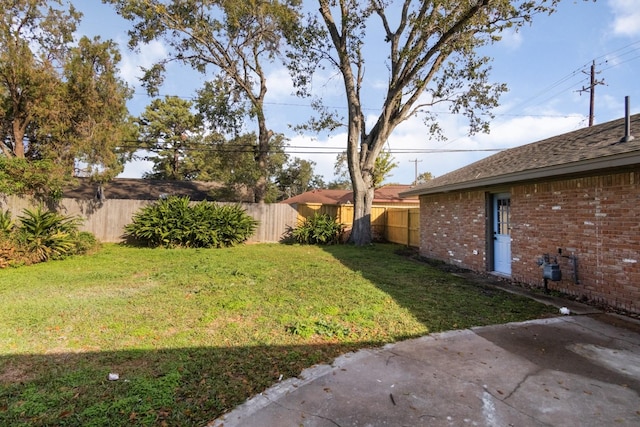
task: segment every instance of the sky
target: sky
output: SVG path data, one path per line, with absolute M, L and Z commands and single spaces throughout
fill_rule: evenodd
M 492 154 L 497 150 L 515 147 L 588 126 L 590 69 L 594 63 L 596 73 L 594 125 L 623 117 L 625 110 L 625 97 L 629 95 L 632 115 L 640 111 L 640 9 L 636 0 L 563 0 L 555 14 L 537 16 L 533 23 L 514 33 L 506 34 L 500 42 L 484 48 L 482 53 L 493 58 L 491 78 L 493 82 L 506 83 L 509 91 L 502 95 L 488 134 L 468 135 L 468 122 L 465 117 L 448 113 L 445 108 L 437 108 L 437 116 L 447 141 L 430 139 L 427 127 L 420 118 L 412 118 L 395 129 L 387 142 L 398 168 L 393 169 L 385 183 L 411 184 L 419 173 L 430 172 L 435 178 Z M 309 100 L 292 96 L 292 88 L 287 71 L 274 65 L 269 71 L 266 105 L 267 124 L 273 131 L 283 133 L 289 140 L 289 155 L 316 162 L 315 172 L 323 176 L 325 182 L 333 181 L 334 165 L 337 152 L 346 149 L 346 133 L 338 131 L 332 134 L 300 135 L 291 129 L 291 125 L 299 124 L 313 115 Z M 118 42 L 123 57 L 120 67 L 121 76 L 136 92 L 128 104 L 131 114 L 138 116 L 151 101 L 139 84 L 140 66 L 148 66 L 167 55 L 167 48 L 157 41 L 145 46 L 138 53 L 127 48 L 129 22 L 119 17 L 112 8 L 96 0 L 74 0 L 74 5 L 84 14 L 77 35 L 98 36 Z M 363 87 L 364 107 L 369 124 L 375 120 L 387 77 L 382 55 L 375 62 L 368 62 Z M 173 94 L 190 100 L 198 88 L 214 74 L 202 75 L 184 67 L 172 66 L 160 91 L 161 96 Z M 327 104 L 343 111 L 346 105 L 339 75 L 325 71 L 316 80 L 314 90 Z M 152 170 L 150 162 L 138 161 L 126 165 L 121 177 L 141 177 L 144 172 Z

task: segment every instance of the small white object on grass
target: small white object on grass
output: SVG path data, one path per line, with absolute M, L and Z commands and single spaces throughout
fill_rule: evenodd
M 109 381 L 115 381 L 119 380 L 119 374 L 115 373 L 109 373 L 108 378 Z
M 560 313 L 564 315 L 568 315 L 570 314 L 570 310 L 566 307 L 561 307 L 560 309 Z

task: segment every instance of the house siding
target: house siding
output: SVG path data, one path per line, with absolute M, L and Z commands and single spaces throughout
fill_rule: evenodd
M 512 280 L 534 286 L 543 286 L 542 271 L 537 262 L 545 253 L 557 258 L 562 274 L 562 280 L 558 282 L 548 281 L 549 288 L 597 303 L 637 313 L 640 312 L 640 172 L 629 171 L 619 173 L 535 183 L 513 185 L 507 190 L 511 193 L 512 255 Z M 421 255 L 438 259 L 476 271 L 492 270 L 487 268 L 486 213 L 485 201 L 488 190 L 466 191 L 421 196 Z M 575 283 L 571 255 L 577 258 L 577 277 L 580 283 Z

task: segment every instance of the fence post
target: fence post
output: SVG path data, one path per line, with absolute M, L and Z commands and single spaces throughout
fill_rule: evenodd
M 408 248 L 409 247 L 411 242 L 411 220 L 410 209 L 406 209 L 407 219 L 407 240 L 406 244 Z

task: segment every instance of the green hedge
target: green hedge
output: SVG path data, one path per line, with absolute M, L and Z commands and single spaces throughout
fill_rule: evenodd
M 133 218 L 133 222 L 125 226 L 125 237 L 132 241 L 140 243 L 153 247 L 177 247 L 216 248 L 233 246 L 244 242 L 254 234 L 258 224 L 240 205 L 223 206 L 210 202 L 191 203 L 188 197 L 179 197 L 173 196 L 166 199 L 162 199 L 141 209 Z

